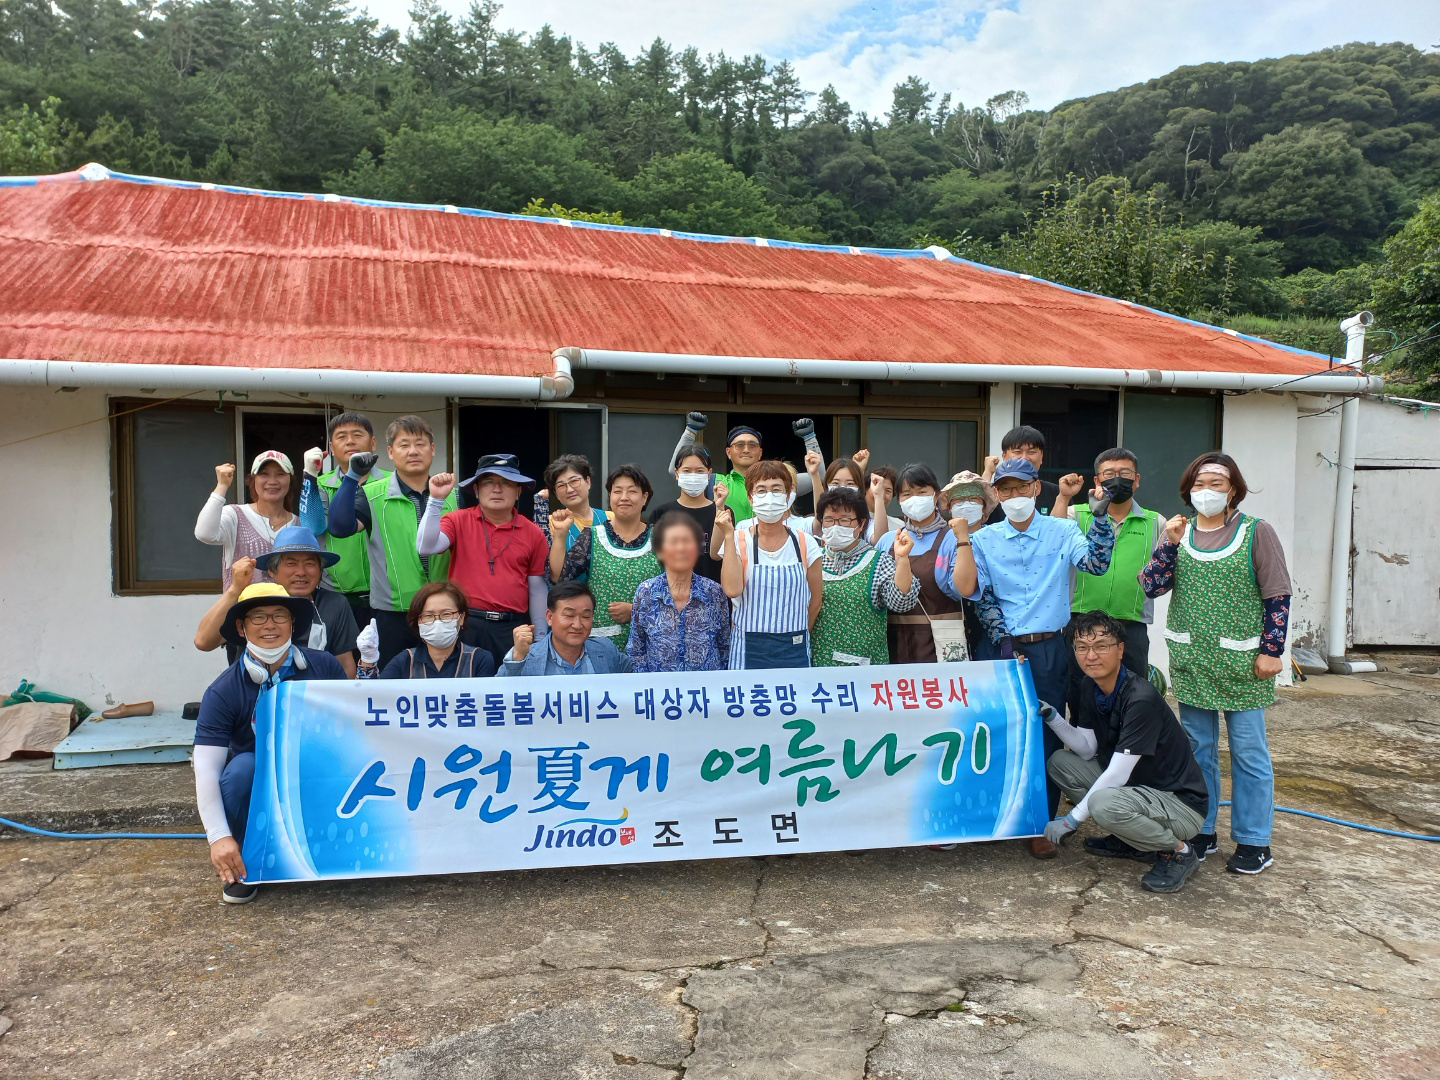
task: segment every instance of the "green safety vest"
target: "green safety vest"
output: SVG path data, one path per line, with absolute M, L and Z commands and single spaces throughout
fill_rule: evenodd
M 370 570 L 370 605 L 377 610 L 405 612 L 423 584 L 447 580 L 450 557 L 450 551 L 428 557 L 428 575 L 422 566 L 417 546 L 418 524 L 414 503 L 400 492 L 398 473 L 387 478 L 374 480 L 364 485 L 363 492 L 370 506 L 371 524 L 366 541 Z M 447 514 L 457 508 L 456 493 L 453 489 L 442 505 Z
M 340 556 L 340 560 L 326 571 L 327 582 L 334 590 L 346 594 L 366 593 L 369 589 L 370 569 L 365 537 L 360 533 L 345 537 L 334 537 L 327 532 L 323 537 L 327 550 Z M 323 504 L 327 512 L 343 478 L 337 469 L 326 473 L 317 478 L 317 484 L 323 495 Z M 370 473 L 370 481 L 389 478 L 390 473 L 377 468 Z
M 723 483 L 729 488 L 725 506 L 732 511 L 735 525 L 755 516 L 749 499 L 744 476 L 735 471 L 730 473 L 715 473 L 715 483 Z
M 1118 527 L 1109 568 L 1103 576 L 1077 572 L 1072 602 L 1072 612 L 1086 612 L 1099 609 L 1117 620 L 1142 621 L 1146 598 L 1137 578 L 1148 563 L 1158 541 L 1163 522 L 1158 512 L 1137 507 L 1139 512 L 1128 515 Z M 1073 509 L 1074 519 L 1082 532 L 1088 532 L 1094 516 L 1089 508 Z

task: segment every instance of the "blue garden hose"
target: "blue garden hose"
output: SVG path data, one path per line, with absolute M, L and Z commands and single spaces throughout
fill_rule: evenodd
M 0 826 L 6 826 L 28 834 L 58 839 L 79 840 L 147 839 L 158 840 L 199 839 L 206 837 L 204 833 L 146 833 L 124 832 L 102 833 L 73 833 L 52 831 L 20 823 L 0 816 Z M 1298 809 L 1275 806 L 1274 811 L 1317 820 L 1336 825 L 1382 835 L 1431 842 L 1440 842 L 1440 835 L 1420 834 L 1380 828 Z M 1228 800 L 1221 802 L 1220 807 L 1227 807 L 1232 804 Z

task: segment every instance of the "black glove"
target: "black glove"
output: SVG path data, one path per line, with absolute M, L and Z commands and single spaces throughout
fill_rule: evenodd
M 347 476 L 354 477 L 357 481 L 372 471 L 378 459 L 378 454 L 371 452 L 359 452 L 351 455 L 347 472 Z
M 704 430 L 708 423 L 708 418 L 706 414 L 697 411 L 693 411 L 686 414 L 686 428 L 697 433 Z
M 1013 638 L 1008 636 L 1001 640 L 999 647 L 999 658 L 1003 660 L 1011 660 L 1015 659 L 1015 654 Z
M 796 436 L 805 441 L 813 439 L 815 431 L 815 425 L 813 419 L 807 418 L 801 418 L 793 421 L 792 428 Z

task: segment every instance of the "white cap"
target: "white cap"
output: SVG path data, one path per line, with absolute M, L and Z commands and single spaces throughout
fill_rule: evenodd
M 282 452 L 275 450 L 266 450 L 255 457 L 249 471 L 251 475 L 256 475 L 267 461 L 274 461 L 280 465 L 287 475 L 293 475 L 294 471 L 290 459 Z

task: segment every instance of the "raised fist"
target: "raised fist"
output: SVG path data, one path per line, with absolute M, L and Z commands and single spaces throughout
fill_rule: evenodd
M 1059 479 L 1058 486 L 1062 495 L 1069 499 L 1073 498 L 1084 489 L 1084 479 L 1079 473 L 1069 473 Z
M 569 529 L 574 522 L 574 515 L 570 510 L 562 508 L 551 513 L 549 517 L 549 526 L 552 537 L 558 539 L 567 535 Z
M 901 528 L 896 532 L 893 544 L 892 551 L 895 558 L 906 558 L 911 554 L 914 544 L 914 537 L 907 528 Z
M 732 511 L 717 497 L 716 504 L 716 512 L 714 528 L 723 537 L 728 537 L 734 530 L 734 517 Z
M 697 411 L 692 411 L 686 414 L 686 428 L 697 433 L 704 430 L 708 423 L 708 418 L 705 413 Z
M 325 452 L 319 447 L 312 447 L 305 451 L 303 457 L 303 472 L 312 477 L 318 477 Z
M 438 473 L 429 478 L 429 491 L 431 496 L 443 501 L 455 487 L 456 479 L 454 473 Z
M 851 459 L 861 470 L 866 470 L 870 459 L 870 451 L 865 448 L 861 448 L 851 455 Z
M 253 583 L 256 567 L 255 558 L 244 557 L 235 561 L 232 566 L 232 587 L 237 593 L 242 591 Z
M 729 491 L 728 485 L 722 482 L 716 482 L 714 485 L 714 498 L 717 508 L 723 506 L 728 499 Z
M 1001 460 L 999 456 L 991 455 L 984 458 L 984 466 L 982 475 L 988 483 L 993 479 L 993 475 Z
M 1183 538 L 1188 520 L 1184 515 L 1177 515 L 1167 520 L 1165 527 L 1166 539 L 1171 543 L 1178 544 Z
M 217 489 L 222 491 L 227 490 L 234 480 L 236 469 L 235 464 L 222 464 L 215 467 L 215 472 L 217 485 Z
M 813 419 L 807 418 L 802 418 L 795 420 L 792 424 L 792 429 L 797 437 L 802 440 L 808 440 L 814 438 L 815 426 Z
M 534 626 L 530 624 L 523 624 L 515 627 L 512 632 L 513 648 L 513 656 L 516 661 L 523 661 L 528 655 L 530 649 L 534 642 L 535 635 Z
M 822 455 L 817 452 L 811 451 L 807 451 L 804 457 L 804 464 L 807 472 L 813 470 L 818 472 L 822 459 Z
M 378 454 L 371 452 L 360 452 L 351 455 L 349 462 L 349 474 L 360 480 L 371 472 L 378 460 Z

